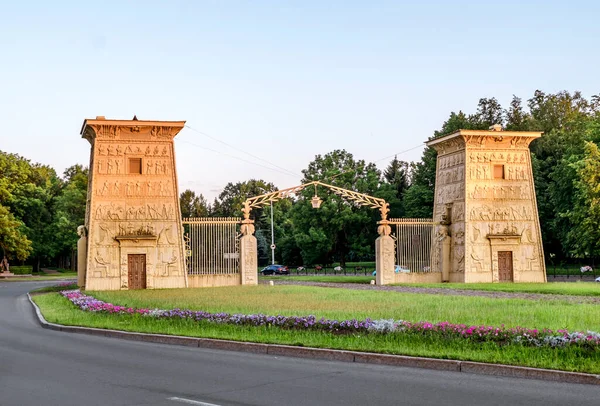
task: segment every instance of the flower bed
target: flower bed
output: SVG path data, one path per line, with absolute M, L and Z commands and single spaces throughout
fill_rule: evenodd
M 342 320 L 318 319 L 314 316 L 272 316 L 261 314 L 246 315 L 175 309 L 169 310 L 135 308 L 115 305 L 101 301 L 78 290 L 66 290 L 59 292 L 83 311 L 113 314 L 125 314 L 168 319 L 190 319 L 199 322 L 204 321 L 208 322 L 250 326 L 270 326 L 291 329 L 317 330 L 341 334 L 363 333 L 382 334 L 398 333 L 442 336 L 449 339 L 462 339 L 477 342 L 495 342 L 502 345 L 512 344 L 541 347 L 563 347 L 575 345 L 600 351 L 600 333 L 589 331 L 585 332 L 569 332 L 565 330 L 554 331 L 547 329 L 541 330 L 518 327 L 511 328 L 486 326 L 471 326 L 446 322 L 432 323 L 422 321 L 416 322 L 389 319 L 373 320 L 369 319 L 361 320 Z

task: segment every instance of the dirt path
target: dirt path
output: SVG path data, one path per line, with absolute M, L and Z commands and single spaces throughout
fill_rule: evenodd
M 547 294 L 516 292 L 504 292 L 454 289 L 444 288 L 430 288 L 403 286 L 388 286 L 346 283 L 313 282 L 303 281 L 281 280 L 275 280 L 275 285 L 299 285 L 349 289 L 358 290 L 376 290 L 391 291 L 407 293 L 416 293 L 433 294 L 455 296 L 472 296 L 494 298 L 512 298 L 530 300 L 559 300 L 574 303 L 600 304 L 600 297 Z M 268 283 L 265 280 L 260 283 Z

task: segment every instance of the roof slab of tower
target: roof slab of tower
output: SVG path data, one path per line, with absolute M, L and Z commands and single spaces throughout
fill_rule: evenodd
M 458 137 L 466 140 L 469 137 L 481 137 L 481 136 L 497 138 L 500 140 L 505 137 L 511 137 L 535 139 L 540 137 L 544 132 L 534 131 L 504 131 L 500 129 L 492 130 L 466 130 L 462 129 L 450 134 L 441 136 L 426 142 L 426 145 L 431 147 L 437 144 L 445 142 Z
M 131 120 L 106 119 L 104 116 L 98 116 L 93 119 L 85 119 L 80 132 L 81 136 L 91 142 L 91 139 L 95 133 L 95 129 L 104 126 L 112 126 L 127 129 L 127 128 L 134 129 L 158 127 L 169 128 L 174 137 L 185 125 L 185 121 L 167 121 L 145 120 L 139 120 L 135 117 Z M 132 137 L 135 137 L 135 132 L 132 132 Z M 90 129 L 94 130 L 92 134 L 90 134 Z

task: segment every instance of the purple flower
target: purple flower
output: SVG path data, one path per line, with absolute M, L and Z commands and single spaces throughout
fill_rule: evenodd
M 292 316 L 255 314 L 247 315 L 242 314 L 214 313 L 177 309 L 166 310 L 125 307 L 103 302 L 91 296 L 83 294 L 78 290 L 66 290 L 59 292 L 83 311 L 112 314 L 136 314 L 146 317 L 173 319 L 188 319 L 196 321 L 251 326 L 272 326 L 291 329 L 319 330 L 342 333 L 360 333 L 387 334 L 391 333 L 433 335 L 451 339 L 452 338 L 520 345 L 559 347 L 570 345 L 584 345 L 597 350 L 600 346 L 600 333 L 590 331 L 569 333 L 568 330 L 561 329 L 554 332 L 549 329 L 528 329 L 518 326 L 513 328 L 486 326 L 468 326 L 464 324 L 454 324 L 447 321 L 435 323 L 423 321 L 413 323 L 401 320 L 372 320 L 368 318 L 364 320 L 353 319 L 340 321 L 323 318 L 317 320 L 314 315 L 302 316 Z

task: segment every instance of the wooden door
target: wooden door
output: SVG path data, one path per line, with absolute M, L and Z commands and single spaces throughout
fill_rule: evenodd
M 146 289 L 146 254 L 128 254 L 128 285 L 129 289 Z
M 498 254 L 499 279 L 500 282 L 513 282 L 513 260 L 512 251 L 499 251 Z

